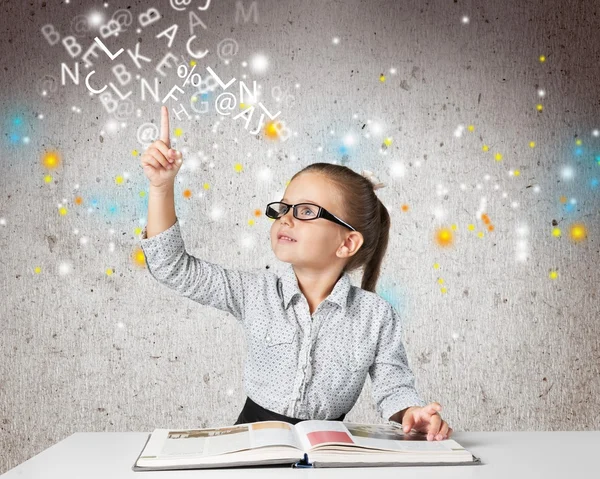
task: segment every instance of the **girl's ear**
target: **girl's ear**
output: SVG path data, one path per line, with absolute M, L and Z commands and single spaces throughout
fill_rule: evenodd
M 364 239 L 361 233 L 356 231 L 351 231 L 353 232 L 348 233 L 344 241 L 341 246 L 337 249 L 336 255 L 343 258 L 352 256 L 358 252 L 364 241 Z

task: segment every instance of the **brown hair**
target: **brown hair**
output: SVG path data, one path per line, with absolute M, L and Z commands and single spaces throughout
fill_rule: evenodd
M 361 288 L 371 292 L 375 292 L 375 287 L 380 274 L 381 265 L 388 246 L 390 223 L 390 215 L 375 193 L 373 183 L 367 178 L 345 166 L 321 162 L 311 164 L 296 173 L 292 179 L 306 172 L 322 174 L 336 187 L 342 198 L 340 217 L 362 234 L 364 241 L 358 252 L 351 256 L 344 268 L 344 272 L 350 272 L 364 266 Z

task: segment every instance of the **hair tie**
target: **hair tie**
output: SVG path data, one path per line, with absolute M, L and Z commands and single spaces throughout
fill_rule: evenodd
M 371 181 L 374 190 L 385 187 L 386 185 L 378 180 L 371 171 L 367 170 L 362 170 L 361 175 Z

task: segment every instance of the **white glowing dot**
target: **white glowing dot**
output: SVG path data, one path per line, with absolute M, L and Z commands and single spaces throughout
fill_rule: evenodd
M 561 174 L 564 179 L 572 179 L 574 176 L 574 171 L 572 167 L 570 166 L 565 166 L 562 170 Z
M 415 165 L 416 167 L 420 167 L 421 166 L 421 162 L 422 161 L 419 160 L 415 161 Z
M 464 130 L 464 126 L 462 125 L 458 125 L 454 133 L 454 136 L 457 137 L 461 137 Z
M 108 7 L 108 3 L 104 3 L 104 6 L 105 8 Z
M 338 37 L 334 37 L 332 40 L 332 43 L 336 45 L 340 43 L 340 39 Z
M 495 184 L 494 187 L 495 190 L 498 190 L 500 188 L 498 184 Z
M 242 67 L 247 67 L 248 63 L 245 61 L 244 61 L 241 63 Z
M 88 238 L 86 237 L 81 237 L 80 239 L 80 243 L 84 245 L 87 244 L 88 240 Z
M 487 174 L 484 176 L 484 180 L 487 181 L 490 179 L 490 175 L 488 174 Z
M 295 86 L 296 89 L 300 88 L 300 84 L 298 83 L 296 83 Z
M 600 136 L 600 131 L 597 129 L 596 129 L 592 131 L 592 135 L 596 137 Z
M 515 201 L 514 200 L 511 204 L 511 205 L 513 208 L 517 208 L 518 207 L 518 203 Z
M 343 144 L 346 146 L 353 146 L 356 142 L 355 136 L 349 133 L 343 138 Z
M 67 262 L 60 263 L 58 269 L 59 275 L 63 276 L 68 274 L 70 273 L 72 269 L 72 265 L 71 264 Z
M 39 119 L 43 119 L 44 117 L 44 115 L 43 114 L 39 114 L 38 117 Z
M 397 69 L 392 67 L 393 68 L 389 68 L 391 69 L 389 70 L 391 74 L 395 74 L 397 73 Z
M 252 70 L 256 73 L 264 73 L 266 70 L 268 66 L 268 61 L 267 57 L 263 54 L 256 54 L 251 60 L 251 66 Z
M 6 226 L 6 219 L 4 218 L 0 218 L 0 225 L 5 226 Z
M 318 152 L 322 152 L 323 151 L 323 147 L 321 146 L 320 145 L 317 149 Z
M 482 189 L 482 185 L 481 184 L 477 184 L 476 187 L 478 189 Z
M 577 202 L 575 198 L 572 198 L 570 201 L 571 204 L 576 204 Z
M 88 22 L 90 25 L 95 27 L 100 26 L 103 22 L 103 14 L 99 12 L 92 12 L 88 17 Z
M 463 183 L 460 184 L 460 189 L 463 190 L 467 189 L 466 188 L 466 185 Z
M 534 192 L 537 193 L 541 190 L 540 189 L 539 185 L 535 185 L 533 189 Z
M 465 16 L 463 16 L 462 19 L 462 23 L 465 24 L 469 23 L 469 17 Z
M 218 208 L 219 207 L 215 207 L 211 210 L 210 215 L 210 216 L 213 220 L 217 220 L 222 217 L 223 213 L 222 209 Z
M 397 178 L 404 177 L 405 175 L 406 169 L 404 164 L 399 162 L 395 162 L 390 165 L 390 176 Z
M 30 143 L 30 138 L 26 136 L 23 139 L 23 143 L 28 144 Z
M 503 192 L 502 195 L 503 198 L 506 198 L 507 197 L 507 193 L 505 192 Z
M 541 89 L 539 89 L 538 92 L 538 96 L 540 97 L 544 97 L 546 93 L 545 90 Z
M 43 90 L 42 95 L 45 96 L 47 95 L 47 91 L 45 90 Z
M 457 339 L 459 338 L 459 334 L 455 332 L 452 333 L 452 338 L 456 340 Z
M 228 389 L 227 391 L 227 395 L 230 396 L 234 395 L 233 394 L 233 390 L 232 389 Z
M 79 231 L 76 227 L 73 231 L 73 232 L 76 236 L 79 232 Z

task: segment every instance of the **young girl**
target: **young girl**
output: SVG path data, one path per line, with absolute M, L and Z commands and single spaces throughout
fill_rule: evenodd
M 168 110 L 162 106 L 160 137 L 141 156 L 141 165 L 150 182 L 148 220 L 140 239 L 150 274 L 162 284 L 195 301 L 232 313 L 244 328 L 247 344 L 247 358 L 244 369 L 244 383 L 248 398 L 236 424 L 276 419 L 295 423 L 306 419 L 342 420 L 358 399 L 368 373 L 371 377 L 373 395 L 379 412 L 384 419 L 401 423 L 405 432 L 414 430 L 427 433 L 428 441 L 449 438 L 453 430 L 440 416 L 441 405 L 436 402 L 426 404 L 417 394 L 401 338 L 401 320 L 392 305 L 374 292 L 388 241 L 390 222 L 388 212 L 373 191 L 380 186 L 344 166 L 315 162 L 294 175 L 281 200 L 267 205 L 266 215 L 273 220 L 270 233 L 271 245 L 277 258 L 288 264 L 281 277 L 271 272 L 248 272 L 230 269 L 197 258 L 186 252 L 174 206 L 174 179 L 182 163 L 182 154 L 170 148 Z M 364 266 L 361 288 L 352 286 L 347 273 Z

